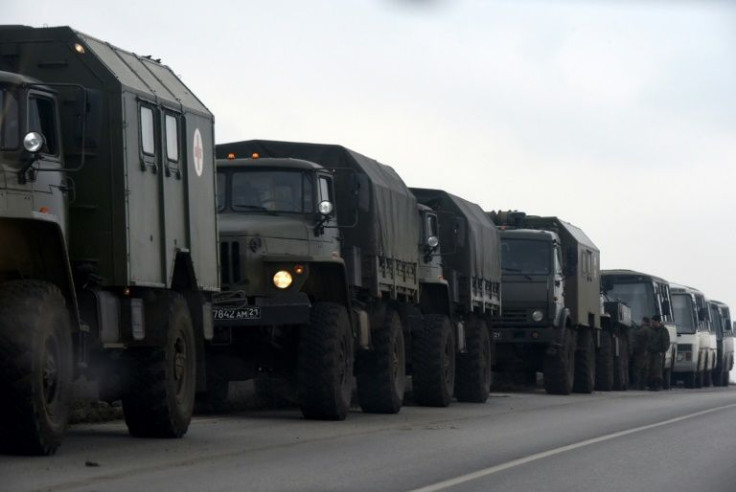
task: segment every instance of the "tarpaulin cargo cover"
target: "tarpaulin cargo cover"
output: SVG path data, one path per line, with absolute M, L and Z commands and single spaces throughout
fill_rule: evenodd
M 495 282 L 500 282 L 501 276 L 500 253 L 500 235 L 498 230 L 479 205 L 468 201 L 442 190 L 413 188 L 411 190 L 419 202 L 430 207 L 438 213 L 440 232 L 440 250 L 443 254 L 443 264 L 469 278 L 475 277 Z M 456 219 L 457 215 L 463 217 L 466 224 L 464 236 L 459 242 L 453 238 L 453 231 L 457 228 Z
M 357 174 L 368 178 L 357 180 L 370 186 L 370 210 L 360 207 L 358 211 L 358 223 L 356 227 L 346 227 L 343 232 L 347 246 L 357 246 L 365 253 L 413 263 L 418 261 L 418 239 L 417 202 L 399 175 L 389 166 L 339 145 L 257 140 L 217 144 L 216 151 L 217 158 L 226 158 L 230 152 L 240 157 L 248 157 L 257 152 L 262 157 L 289 157 L 315 162 L 335 172 L 336 207 L 339 225 L 350 226 L 355 218 L 353 214 L 358 200 L 354 193 L 355 181 L 351 176 Z

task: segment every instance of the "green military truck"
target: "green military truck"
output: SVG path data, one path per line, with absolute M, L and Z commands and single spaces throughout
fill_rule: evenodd
M 413 390 L 418 404 L 441 406 L 449 404 L 454 390 L 455 345 L 447 302 L 423 313 L 422 292 L 423 279 L 432 284 L 425 291 L 447 290 L 447 283 L 440 278 L 436 218 L 430 208 L 421 206 L 392 168 L 341 146 L 267 141 L 248 141 L 217 145 L 217 153 L 219 163 L 219 174 L 222 269 L 224 292 L 215 312 L 215 336 L 208 352 L 229 379 L 249 379 L 266 370 L 296 381 L 297 400 L 307 418 L 344 419 L 348 410 L 353 373 L 357 378 L 358 401 L 365 412 L 398 413 L 404 397 L 406 374 L 413 374 Z
M 188 430 L 197 386 L 204 388 L 203 340 L 212 336 L 211 294 L 218 286 L 216 217 L 212 115 L 169 68 L 149 58 L 137 56 L 67 27 L 39 28 L 0 26 L 0 236 L 0 379 L 0 445 L 15 453 L 50 454 L 59 446 L 69 417 L 72 386 L 75 380 L 96 382 L 102 400 L 122 399 L 126 422 L 132 435 L 180 437 Z
M 491 349 L 489 323 L 500 315 L 501 305 L 500 233 L 479 206 L 442 190 L 410 188 L 420 203 L 431 208 L 435 212 L 439 222 L 439 243 L 443 249 L 437 252 L 441 257 L 441 274 L 450 288 L 432 288 L 430 282 L 425 282 L 422 287 L 423 313 L 449 304 L 458 343 L 455 392 L 458 401 L 485 402 L 488 397 L 491 381 Z
M 543 372 L 545 391 L 554 394 L 568 394 L 572 391 L 590 393 L 595 387 L 597 350 L 606 334 L 602 334 L 601 321 L 599 251 L 582 230 L 556 217 L 529 216 L 521 212 L 490 212 L 489 216 L 497 226 L 501 227 L 503 310 L 492 331 L 495 345 L 495 365 L 500 370 L 514 366 L 514 361 L 521 360 L 524 372 L 530 382 L 535 378 L 537 372 Z M 612 367 L 608 362 L 601 367 Z

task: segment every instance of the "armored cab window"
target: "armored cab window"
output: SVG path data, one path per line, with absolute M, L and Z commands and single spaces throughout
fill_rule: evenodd
M 0 89 L 0 109 L 1 113 L 0 122 L 0 149 L 4 150 L 15 149 L 19 147 L 19 116 L 18 103 L 17 99 L 13 93 L 4 89 Z
M 45 140 L 42 149 L 43 153 L 54 155 L 58 155 L 58 147 L 56 125 L 55 126 L 56 118 L 54 110 L 54 104 L 52 100 L 47 98 L 31 95 L 29 98 L 29 131 L 39 132 L 43 135 Z
M 179 131 L 178 116 L 171 114 L 166 114 L 165 119 L 166 150 L 167 160 L 172 163 L 178 163 L 179 159 Z
M 140 128 L 141 148 L 144 154 L 151 155 L 155 155 L 155 140 L 154 121 L 153 108 L 146 106 L 140 106 Z

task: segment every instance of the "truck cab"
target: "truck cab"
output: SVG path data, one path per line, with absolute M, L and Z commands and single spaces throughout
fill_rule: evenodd
M 731 319 L 729 307 L 725 304 L 718 301 L 712 300 L 708 303 L 710 311 L 712 324 L 716 335 L 717 345 L 717 352 L 716 365 L 712 377 L 714 386 L 728 386 L 729 382 L 729 373 L 733 367 L 734 359 L 734 340 L 733 325 Z
M 671 284 L 673 310 L 677 326 L 677 356 L 674 367 L 674 374 L 677 379 L 682 379 L 686 387 L 695 387 L 710 386 L 712 373 L 716 365 L 717 349 L 716 335 L 711 323 L 711 319 L 707 300 L 701 291 L 694 288 L 676 284 Z
M 521 328 L 514 330 L 514 339 L 526 339 L 539 343 L 547 342 L 552 332 L 539 330 L 547 326 L 559 326 L 564 320 L 564 290 L 565 282 L 562 267 L 560 239 L 557 233 L 549 231 L 518 229 L 502 231 L 501 236 L 502 258 L 503 308 L 501 322 L 501 326 Z M 497 339 L 502 337 L 501 331 L 495 331 L 493 336 Z

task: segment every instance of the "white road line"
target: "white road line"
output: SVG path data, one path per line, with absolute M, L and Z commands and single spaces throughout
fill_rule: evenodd
M 709 409 L 652 424 L 647 425 L 613 433 L 553 449 L 514 460 L 467 474 L 409 491 L 410 492 L 435 492 L 447 489 L 512 468 L 594 444 L 659 427 L 722 410 L 736 407 L 736 403 Z

